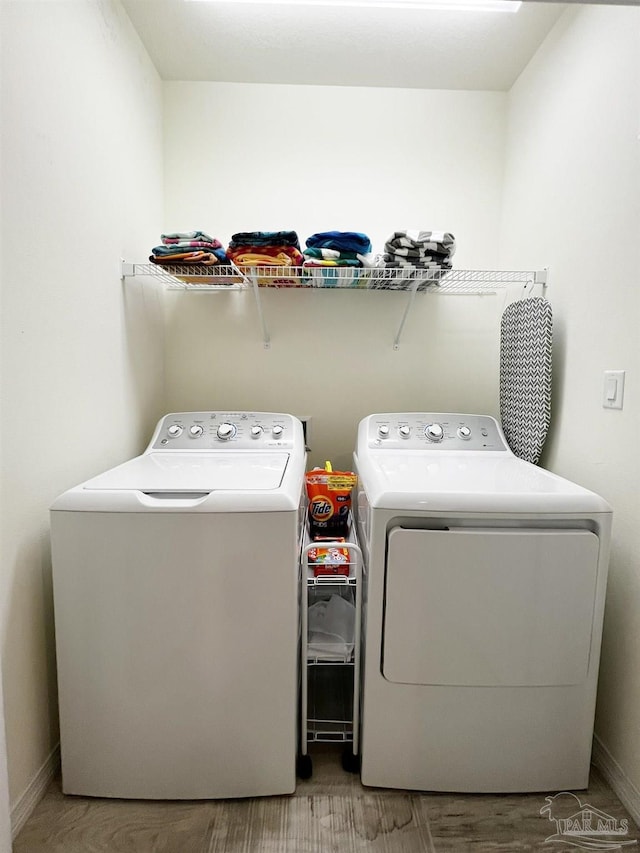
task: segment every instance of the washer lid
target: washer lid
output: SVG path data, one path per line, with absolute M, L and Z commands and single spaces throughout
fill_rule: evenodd
M 541 512 L 610 512 L 611 508 L 600 496 L 546 470 L 509 455 L 489 453 L 415 452 L 373 452 L 360 453 L 357 459 L 358 470 L 372 506 L 378 508 L 420 510 L 518 513 Z
M 147 453 L 122 464 L 84 483 L 82 488 L 89 490 L 137 491 L 148 493 L 186 493 L 220 491 L 265 491 L 276 490 L 281 486 L 289 459 L 289 453 L 281 452 L 261 453 L 224 451 L 204 453 Z

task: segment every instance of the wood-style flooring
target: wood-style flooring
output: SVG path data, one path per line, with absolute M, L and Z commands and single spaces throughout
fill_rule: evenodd
M 539 812 L 545 805 L 545 795 L 468 795 L 434 794 L 364 788 L 356 775 L 347 774 L 341 769 L 340 749 L 324 746 L 313 749 L 313 778 L 298 782 L 296 793 L 289 797 L 193 802 L 149 802 L 69 797 L 62 794 L 59 780 L 54 781 L 14 842 L 14 853 L 255 853 L 468 853 L 538 851 L 566 853 L 595 848 L 547 840 L 555 831 L 555 824 Z M 588 791 L 578 793 L 581 802 L 616 819 L 629 819 L 629 830 L 623 841 L 640 840 L 640 831 L 594 768 Z M 637 844 L 617 849 L 637 851 Z

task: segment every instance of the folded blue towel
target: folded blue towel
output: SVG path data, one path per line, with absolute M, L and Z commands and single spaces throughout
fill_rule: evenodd
M 370 252 L 372 248 L 369 237 L 365 234 L 358 232 L 351 232 L 330 231 L 326 232 L 322 232 L 311 235 L 306 241 L 306 246 L 310 248 L 325 248 L 362 254 Z
M 203 251 L 211 253 L 221 262 L 227 262 L 227 256 L 225 250 L 221 248 L 210 248 L 202 249 L 181 247 L 174 245 L 163 245 L 154 247 L 151 251 L 154 257 L 170 258 L 175 255 L 182 255 L 191 252 Z

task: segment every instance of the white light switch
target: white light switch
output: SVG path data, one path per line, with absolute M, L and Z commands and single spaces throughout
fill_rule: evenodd
M 622 409 L 623 405 L 625 374 L 625 370 L 606 370 L 604 374 L 603 403 L 604 408 Z

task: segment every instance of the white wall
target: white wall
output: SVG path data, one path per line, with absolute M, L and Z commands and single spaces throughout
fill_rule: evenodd
M 602 749 L 636 798 L 636 818 L 640 813 L 640 624 L 637 617 L 640 610 L 640 455 L 637 448 L 640 435 L 640 350 L 638 343 L 640 313 L 640 8 L 589 7 L 568 9 L 510 93 L 501 262 L 550 266 L 555 333 L 553 421 L 544 463 L 552 469 L 602 494 L 614 508 L 614 528 L 596 728 Z M 627 381 L 623 411 L 602 409 L 603 370 L 625 368 Z
M 494 268 L 497 257 L 497 235 L 502 184 L 505 93 L 203 83 L 166 83 L 165 88 L 165 228 L 172 229 L 202 228 L 226 243 L 235 231 L 294 229 L 303 242 L 313 232 L 332 229 L 365 231 L 379 253 L 391 231 L 407 228 L 440 229 L 453 231 L 459 245 L 454 264 L 459 268 Z M 418 296 L 397 352 L 392 347 L 407 295 L 395 293 L 262 291 L 265 313 L 272 338 L 272 349 L 264 350 L 252 294 L 171 295 L 167 339 L 167 400 L 169 409 L 264 408 L 312 416 L 312 463 L 331 457 L 336 465 L 349 465 L 358 420 L 372 411 L 426 409 L 495 411 L 497 407 L 497 325 L 503 297 Z
M 139 451 L 163 405 L 161 295 L 153 286 L 119 282 L 119 258 L 140 256 L 161 225 L 162 185 L 162 122 L 161 83 L 119 3 L 114 0 L 23 2 L 2 2 L 2 238 L 2 527 L 0 631 L 11 798 L 14 809 L 23 802 L 26 788 L 46 761 L 58 739 L 57 724 L 48 508 L 54 497 L 66 488 Z
M 57 740 L 47 507 L 58 492 L 140 450 L 158 413 L 174 408 L 266 408 L 313 415 L 312 460 L 348 464 L 358 418 L 373 410 L 421 408 L 497 412 L 497 341 L 502 297 L 418 297 L 397 353 L 391 348 L 406 297 L 395 293 L 262 292 L 273 344 L 265 351 L 251 293 L 168 296 L 167 393 L 163 399 L 160 294 L 153 284 L 119 283 L 117 258 L 142 259 L 164 229 L 202 227 L 226 241 L 237 230 L 295 228 L 302 239 L 318 229 L 365 230 L 379 251 L 389 231 L 404 227 L 447 228 L 458 237 L 457 267 L 491 268 L 497 264 L 507 97 L 492 93 L 172 83 L 164 85 L 164 129 L 161 84 L 116 0 L 3 0 L 2 89 L 2 412 L 2 546 L 0 570 L 0 620 L 11 797 L 18 804 Z M 501 267 L 551 266 L 556 338 L 556 398 L 547 465 L 606 495 L 616 513 L 598 722 L 599 737 L 635 785 L 640 787 L 640 748 L 637 743 L 640 640 L 635 617 L 640 602 L 636 439 L 640 408 L 637 391 L 639 178 L 637 133 L 640 122 L 638 9 L 570 9 L 510 95 Z M 627 368 L 627 394 L 623 413 L 600 409 L 603 368 Z

